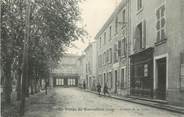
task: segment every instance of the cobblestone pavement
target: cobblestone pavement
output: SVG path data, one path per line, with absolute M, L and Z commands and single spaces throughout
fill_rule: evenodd
M 174 117 L 184 117 L 184 115 L 167 111 L 154 108 L 141 105 L 115 99 L 94 94 L 75 88 L 56 88 L 49 91 L 48 95 L 43 94 L 38 97 L 35 97 L 32 101 L 31 99 L 31 104 L 28 106 L 26 110 L 25 117 L 122 117 Z

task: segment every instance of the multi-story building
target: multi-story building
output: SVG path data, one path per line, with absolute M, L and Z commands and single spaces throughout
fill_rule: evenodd
M 184 21 L 183 23 L 184 15 L 184 0 L 149 0 L 130 0 L 131 8 L 130 7 L 131 21 L 130 33 L 131 45 L 130 68 L 131 76 L 130 74 L 131 86 L 131 95 L 139 97 L 163 100 L 171 104 L 180 105 L 184 105 L 184 70 L 184 54 Z
M 79 56 L 77 55 L 71 54 L 67 54 L 65 55 L 64 55 L 60 61 L 60 62 L 57 67 L 58 68 L 56 68 L 52 71 L 53 85 L 54 86 L 65 86 L 69 87 L 78 86 L 79 72 L 79 62 L 78 60 Z
M 79 58 L 79 66 L 80 64 L 79 69 L 79 77 L 80 75 L 79 81 L 79 85 L 82 89 L 84 83 L 86 83 L 86 58 L 85 54 L 82 54 Z
M 85 50 L 85 60 L 86 64 L 85 62 L 86 68 L 85 66 L 86 70 L 85 70 L 86 72 L 86 84 L 87 88 L 94 90 L 95 90 L 96 84 L 96 59 L 97 61 L 96 56 L 96 42 L 91 42 L 87 47 Z
M 122 1 L 109 18 L 101 29 L 97 34 L 95 38 L 97 43 L 97 71 L 98 82 L 102 85 L 102 89 L 106 83 L 106 85 L 107 85 L 110 90 L 111 93 L 114 93 L 118 95 L 128 95 L 129 93 L 129 58 L 129 50 L 128 46 L 129 42 L 129 24 L 130 26 L 129 17 L 129 0 L 122 0 Z

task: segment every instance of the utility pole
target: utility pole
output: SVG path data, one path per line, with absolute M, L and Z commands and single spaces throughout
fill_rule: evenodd
M 30 34 L 30 4 L 29 0 L 26 0 L 26 14 L 25 29 L 26 27 L 25 36 L 24 46 L 23 59 L 23 67 L 22 71 L 23 70 L 22 85 L 22 94 L 21 98 L 20 111 L 20 115 L 22 116 L 24 115 L 25 107 L 25 102 L 26 94 L 27 86 L 25 86 L 29 84 L 27 84 L 28 76 L 28 51 L 29 45 L 28 45 Z

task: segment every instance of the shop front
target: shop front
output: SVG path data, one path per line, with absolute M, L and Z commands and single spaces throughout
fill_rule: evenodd
M 145 98 L 153 98 L 153 53 L 154 49 L 153 48 L 149 48 L 145 50 L 138 53 L 136 53 L 130 56 L 130 72 L 131 70 L 130 79 L 130 94 L 131 96 L 135 96 Z

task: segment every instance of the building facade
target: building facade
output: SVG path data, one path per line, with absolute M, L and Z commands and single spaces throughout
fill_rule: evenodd
M 56 69 L 55 68 L 52 72 L 53 84 L 54 87 L 62 86 L 63 87 L 74 87 L 78 86 L 79 72 L 79 63 L 78 59 L 79 57 L 80 56 L 71 54 L 67 54 L 63 56 L 59 64 Z
M 80 75 L 79 82 L 79 87 L 83 88 L 83 84 L 86 83 L 86 58 L 85 54 L 82 54 L 79 58 L 79 66 L 80 64 L 79 69 L 79 77 Z
M 119 96 L 126 96 L 152 100 L 176 105 L 184 106 L 184 22 L 182 22 L 184 18 L 184 0 L 177 0 L 173 2 L 173 0 L 122 0 L 110 17 L 105 23 L 95 37 L 96 43 L 96 58 L 97 62 L 96 69 L 96 84 L 100 83 L 103 89 L 105 84 L 108 86 L 110 93 Z M 88 87 L 91 87 L 91 76 L 92 72 L 90 70 L 94 63 L 91 63 L 92 53 L 89 45 L 86 49 L 86 76 Z
M 151 1 L 143 0 L 130 0 L 131 4 L 131 8 L 130 12 L 131 16 L 131 29 L 130 33 L 131 43 L 130 45 L 131 49 L 130 62 L 130 68 L 131 76 L 130 74 L 131 87 L 130 94 L 137 97 L 148 98 L 165 101 L 171 104 L 180 105 L 184 105 L 183 79 L 183 67 L 184 37 L 184 26 L 182 20 L 184 17 L 184 0 L 177 0 L 173 2 L 173 0 L 149 0 Z
M 98 63 L 97 68 L 98 73 L 97 71 L 98 82 L 102 85 L 102 89 L 106 83 L 106 85 L 107 85 L 110 90 L 111 93 L 118 95 L 128 95 L 129 93 L 129 49 L 128 45 L 129 41 L 129 12 L 129 1 L 127 0 L 122 0 L 122 1 L 109 18 L 101 29 L 97 34 L 95 38 L 97 43 L 97 59 Z
M 86 82 L 85 82 L 88 89 L 95 90 L 96 86 L 96 59 L 97 61 L 96 56 L 96 42 L 93 42 L 89 43 L 89 44 L 85 50 L 85 62 L 86 62 L 85 64 L 86 68 L 85 66 L 86 70 L 85 68 L 86 74 L 85 72 L 86 76 Z

